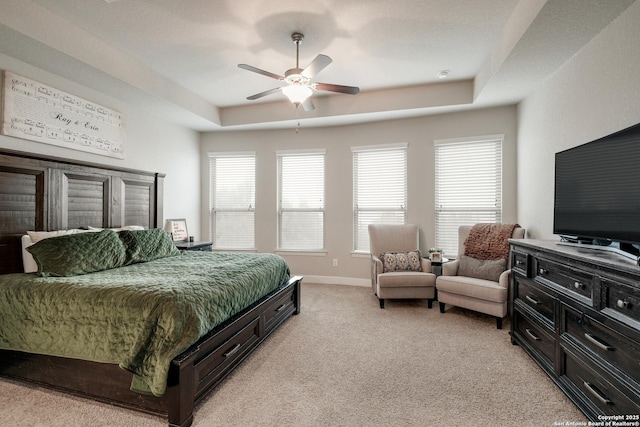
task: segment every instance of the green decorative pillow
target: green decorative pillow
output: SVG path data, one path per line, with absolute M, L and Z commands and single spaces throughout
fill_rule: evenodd
M 481 260 L 460 254 L 459 260 L 458 273 L 459 276 L 463 276 L 489 280 L 496 282 L 498 282 L 500 276 L 506 269 L 506 259 L 490 260 Z
M 398 271 L 422 271 L 422 259 L 420 251 L 416 250 L 417 251 L 399 252 L 382 252 L 379 257 L 381 259 L 383 266 L 383 273 Z
M 38 275 L 43 276 L 74 276 L 123 266 L 125 259 L 125 247 L 115 231 L 104 230 L 99 232 L 79 233 L 46 238 L 28 247 L 27 251 L 31 253 L 38 267 Z
M 146 262 L 165 257 L 178 255 L 180 252 L 176 247 L 171 239 L 170 235 L 162 229 L 157 228 L 146 230 L 124 230 L 117 233 L 126 248 L 126 265 L 135 263 Z

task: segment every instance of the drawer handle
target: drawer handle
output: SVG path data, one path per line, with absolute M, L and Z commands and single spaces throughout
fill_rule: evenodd
M 540 268 L 539 271 L 539 275 L 544 275 L 548 273 L 548 270 L 544 269 L 545 268 Z
M 597 337 L 592 335 L 588 333 L 584 333 L 585 338 L 598 347 L 606 351 L 613 351 L 614 347 L 611 346 Z
M 222 356 L 226 358 L 229 357 L 233 355 L 241 348 L 241 344 L 240 343 L 236 343 L 238 344 L 235 344 L 233 348 L 232 348 Z
M 584 284 L 581 283 L 577 281 L 575 282 L 574 283 L 574 287 L 577 289 L 582 289 L 584 288 Z
M 515 264 L 519 266 L 525 265 L 523 264 L 525 263 L 521 260 L 516 260 Z
M 282 305 L 278 307 L 278 308 L 274 311 L 279 312 L 285 309 L 286 305 L 287 304 L 282 304 Z
M 541 302 L 534 298 L 528 295 L 526 295 L 525 298 L 530 302 L 533 304 L 537 305 L 541 304 Z
M 621 308 L 625 308 L 628 307 L 629 303 L 627 300 L 617 300 L 617 304 L 616 302 L 617 307 Z
M 588 382 L 584 381 L 583 383 L 587 390 L 601 402 L 604 404 L 609 405 L 613 404 L 613 402 L 605 397 L 597 388 Z
M 542 339 L 538 336 L 528 328 L 525 329 L 525 330 L 528 335 L 533 339 L 537 341 L 539 341 Z

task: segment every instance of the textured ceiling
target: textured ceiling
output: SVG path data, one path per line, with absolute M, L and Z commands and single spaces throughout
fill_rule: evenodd
M 280 1 L 268 0 L 0 0 L 0 52 L 166 117 L 179 124 L 200 130 L 283 127 L 299 119 L 312 126 L 331 125 L 425 115 L 446 111 L 516 103 L 528 94 L 628 7 L 634 0 L 589 1 L 585 0 L 315 0 Z M 280 92 L 253 102 L 245 97 L 282 85 L 277 81 L 236 67 L 243 62 L 280 75 L 295 65 L 295 47 L 289 35 L 297 30 L 306 36 L 300 47 L 300 64 L 302 68 L 321 52 L 334 60 L 313 80 L 361 87 L 357 96 L 316 92 L 312 97 L 317 109 L 310 112 L 297 111 Z M 436 75 L 443 70 L 449 70 L 449 78 L 442 80 Z

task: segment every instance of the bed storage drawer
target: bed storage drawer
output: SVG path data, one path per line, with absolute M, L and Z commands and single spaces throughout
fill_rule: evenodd
M 206 355 L 194 364 L 196 376 L 197 390 L 203 391 L 214 385 L 223 378 L 229 365 L 240 362 L 252 348 L 260 340 L 260 317 L 255 317 L 237 332 L 235 328 L 229 328 L 230 336 L 218 345 L 213 347 Z
M 265 332 L 268 332 L 273 329 L 296 310 L 293 290 L 286 292 L 276 298 L 266 309 L 264 315 L 264 322 Z

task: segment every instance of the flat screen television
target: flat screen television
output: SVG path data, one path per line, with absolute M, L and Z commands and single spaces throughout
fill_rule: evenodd
M 554 233 L 566 240 L 607 246 L 611 244 L 631 253 L 637 253 L 640 246 L 640 123 L 628 128 L 588 143 L 556 153 L 555 158 Z

